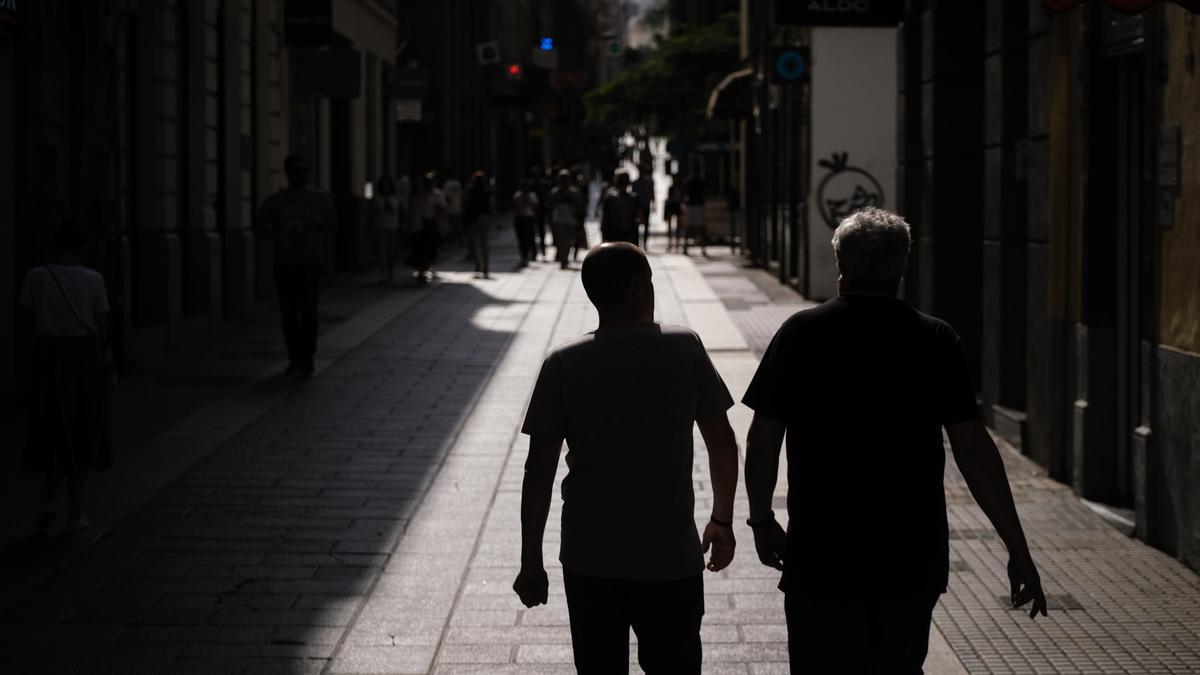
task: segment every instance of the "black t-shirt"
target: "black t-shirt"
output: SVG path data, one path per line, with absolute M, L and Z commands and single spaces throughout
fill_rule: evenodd
M 945 590 L 948 573 L 948 533 L 943 483 L 944 457 L 941 429 L 979 416 L 959 337 L 947 323 L 918 312 L 900 299 L 847 294 L 791 316 L 776 333 L 742 401 L 761 415 L 786 424 L 789 532 L 781 588 L 848 593 L 939 593 Z
M 691 206 L 703 205 L 707 196 L 707 185 L 705 179 L 698 177 L 691 177 L 685 182 L 684 187 L 686 194 L 687 204 Z

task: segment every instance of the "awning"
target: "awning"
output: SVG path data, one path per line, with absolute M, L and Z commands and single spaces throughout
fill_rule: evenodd
M 729 74 L 711 91 L 706 109 L 706 116 L 710 119 L 734 119 L 752 116 L 752 88 L 754 77 L 753 69 L 745 68 Z
M 1160 3 L 1165 0 L 1104 0 L 1106 3 L 1118 11 L 1128 14 L 1137 14 L 1147 9 L 1152 5 Z M 1042 7 L 1051 12 L 1064 12 L 1069 11 L 1087 2 L 1087 0 L 1042 0 Z M 1166 0 L 1185 8 L 1194 13 L 1200 13 L 1200 0 Z

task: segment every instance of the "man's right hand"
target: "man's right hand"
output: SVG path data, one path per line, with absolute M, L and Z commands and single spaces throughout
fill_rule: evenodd
M 1047 616 L 1047 602 L 1041 584 L 1039 575 L 1031 557 L 1027 554 L 1010 557 L 1007 567 L 1011 588 L 1011 600 L 1014 608 L 1018 608 L 1032 601 L 1032 605 L 1030 609 L 1030 619 L 1035 618 L 1039 611 L 1043 616 Z
M 755 526 L 753 530 L 756 551 L 762 564 L 783 571 L 783 565 L 786 537 L 786 533 L 778 521 L 773 520 L 769 523 Z
M 513 589 L 518 595 L 522 603 L 528 608 L 547 603 L 548 595 L 548 578 L 544 567 L 530 568 L 523 565 L 513 585 Z

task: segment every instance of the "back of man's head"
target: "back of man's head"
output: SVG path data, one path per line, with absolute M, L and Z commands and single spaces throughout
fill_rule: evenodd
M 634 279 L 641 275 L 648 275 L 650 271 L 649 264 L 644 253 L 635 245 L 625 242 L 610 242 L 598 245 L 590 250 L 583 261 L 581 273 L 583 285 L 589 299 L 600 312 L 613 311 L 621 306 Z
M 832 241 L 841 278 L 842 290 L 894 293 L 902 280 L 911 244 L 910 226 L 899 215 L 879 208 L 869 207 L 846 217 L 835 231 Z

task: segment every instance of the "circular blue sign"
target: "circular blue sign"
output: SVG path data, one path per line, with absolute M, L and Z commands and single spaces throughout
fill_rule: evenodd
M 802 54 L 794 50 L 786 50 L 779 54 L 775 63 L 775 68 L 778 75 L 781 79 L 788 81 L 792 81 L 800 79 L 805 73 L 807 66 L 806 60 Z

